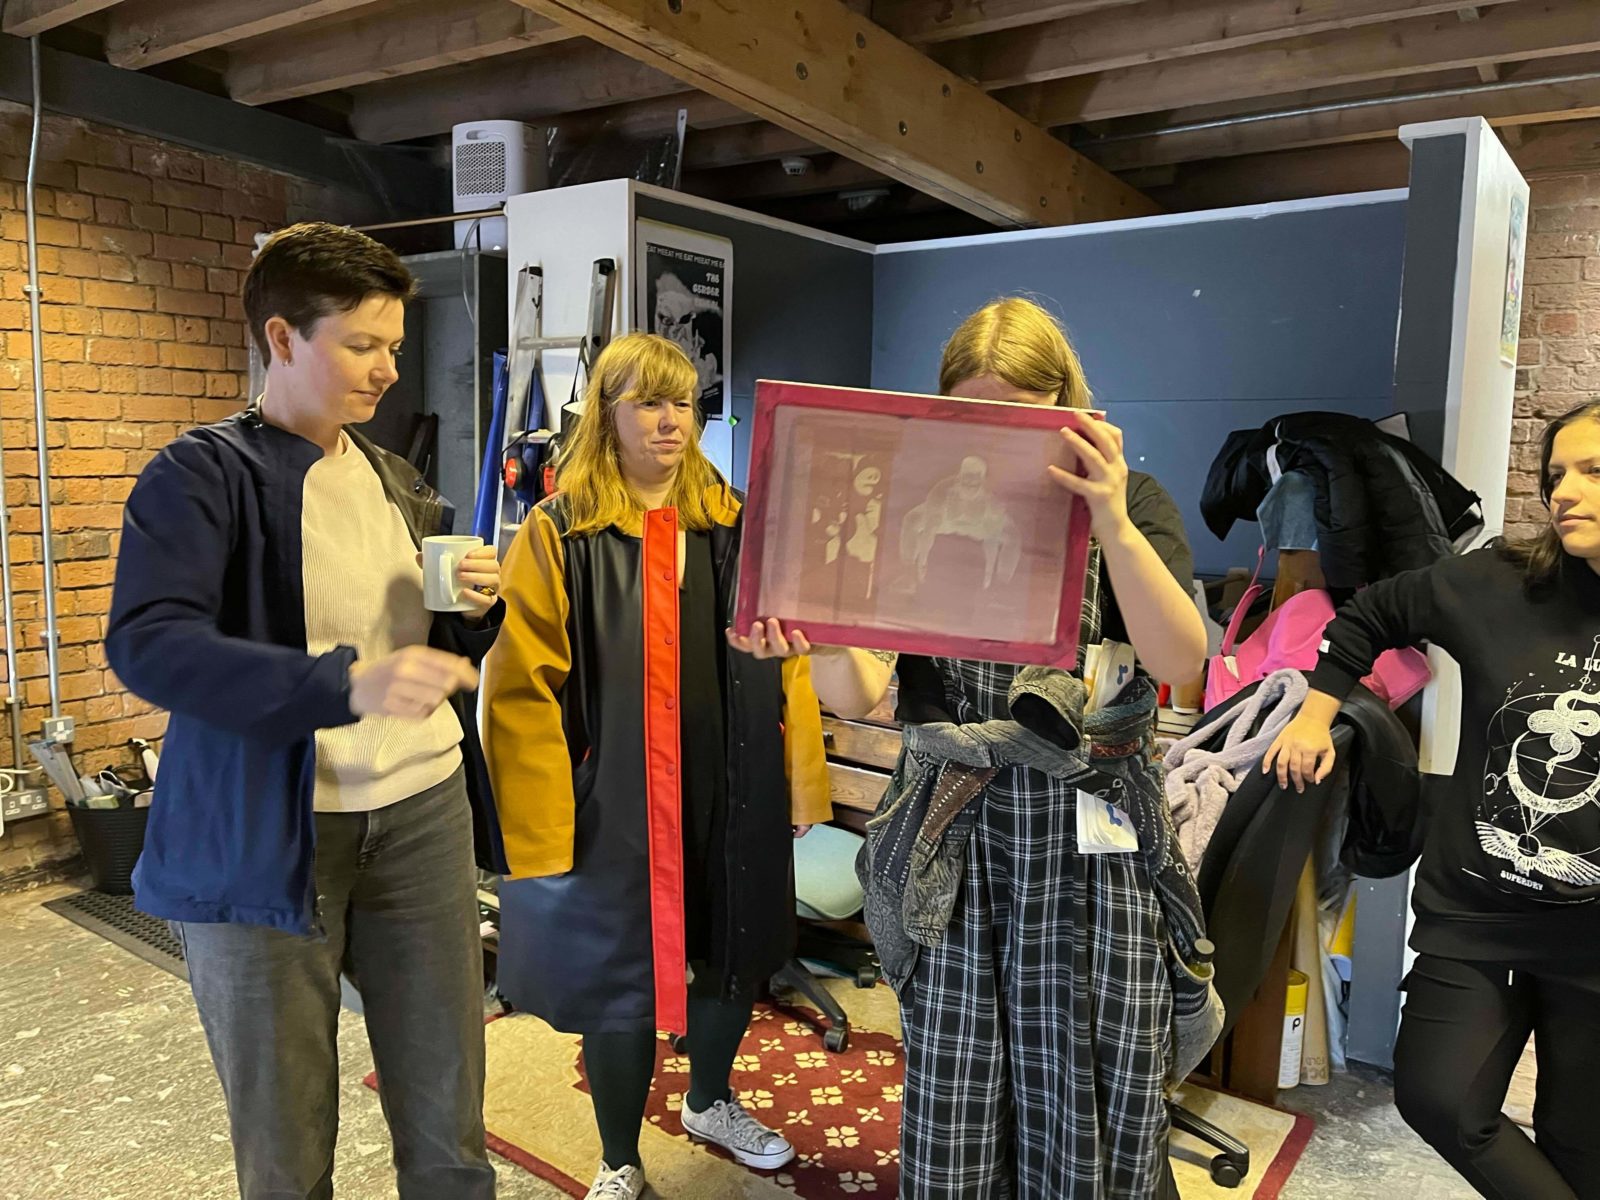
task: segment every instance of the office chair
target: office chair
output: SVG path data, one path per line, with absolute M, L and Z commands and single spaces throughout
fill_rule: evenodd
M 844 1051 L 850 1042 L 848 1016 L 806 962 L 818 962 L 828 973 L 839 972 L 861 988 L 873 987 L 882 976 L 870 942 L 855 936 L 833 924 L 859 918 L 864 897 L 853 866 L 863 840 L 858 834 L 828 825 L 816 825 L 806 837 L 795 842 L 795 888 L 799 921 L 796 955 L 773 976 L 772 990 L 796 992 L 817 1008 L 829 1023 L 823 1032 L 824 1048 L 835 1053 Z
M 1197 880 L 1209 937 L 1215 946 L 1215 983 L 1228 1013 L 1219 1042 L 1225 1039 L 1259 988 L 1275 956 L 1295 898 L 1298 882 L 1328 810 L 1347 792 L 1348 758 L 1356 733 L 1346 724 L 1335 724 L 1333 738 L 1339 765 L 1321 785 L 1308 785 L 1304 794 L 1280 787 L 1275 777 L 1253 769 L 1232 795 L 1204 853 Z M 1250 1152 L 1242 1142 L 1182 1106 L 1171 1105 L 1172 1125 L 1220 1151 L 1209 1164 L 1212 1178 L 1220 1187 L 1237 1187 L 1250 1172 Z M 1221 715 L 1255 692 L 1250 687 L 1206 716 Z

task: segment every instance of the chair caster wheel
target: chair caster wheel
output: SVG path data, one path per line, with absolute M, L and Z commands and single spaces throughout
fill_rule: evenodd
M 686 1035 L 680 1034 L 676 1034 L 671 1037 L 670 1042 L 671 1047 L 674 1053 L 678 1055 L 686 1054 L 688 1045 Z
M 1220 1187 L 1232 1189 L 1239 1187 L 1242 1181 L 1242 1174 L 1236 1165 L 1223 1156 L 1218 1156 L 1211 1161 L 1210 1168 L 1210 1176 L 1214 1183 Z
M 823 1040 L 826 1050 L 835 1053 L 842 1053 L 848 1048 L 849 1040 L 848 1030 L 843 1028 L 830 1028 L 825 1032 Z
M 855 980 L 855 987 L 859 989 L 869 989 L 877 985 L 881 975 L 875 966 L 863 966 L 858 969 Z

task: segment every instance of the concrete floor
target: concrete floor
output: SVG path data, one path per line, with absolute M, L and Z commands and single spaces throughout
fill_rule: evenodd
M 237 1197 L 224 1103 L 186 983 L 39 906 L 78 887 L 55 886 L 0 898 L 0 1163 L 0 1197 L 4 1200 L 226 1200 Z M 395 1195 L 388 1135 L 376 1095 L 360 1082 L 373 1066 L 360 1017 L 347 1011 L 340 1018 L 341 1130 L 334 1183 L 340 1200 L 391 1200 Z M 498 1158 L 501 1200 L 549 1200 L 566 1194 Z
M 57 885 L 0 898 L 0 1159 L 0 1200 L 225 1200 L 236 1195 L 223 1104 L 186 983 L 40 907 L 42 902 L 78 889 Z M 1319 1130 L 1283 1193 L 1283 1200 L 1360 1200 L 1398 1196 L 1408 1200 L 1468 1200 L 1473 1195 L 1399 1122 L 1381 1079 L 1352 1074 L 1323 1089 L 1302 1088 L 1285 1094 L 1286 1105 L 1314 1114 Z M 359 1082 L 372 1066 L 359 1016 L 345 1012 L 341 1022 L 342 1127 L 335 1178 L 339 1200 L 390 1200 L 394 1195 L 389 1141 L 375 1094 Z M 498 1159 L 501 1200 L 548 1200 L 565 1194 Z
M 1329 1085 L 1318 1087 L 1302 1086 L 1280 1094 L 1280 1106 L 1313 1116 L 1317 1130 L 1282 1194 L 1282 1200 L 1472 1200 L 1477 1194 L 1403 1124 L 1393 1104 L 1392 1086 L 1378 1072 L 1357 1066 L 1347 1073 L 1334 1075 Z

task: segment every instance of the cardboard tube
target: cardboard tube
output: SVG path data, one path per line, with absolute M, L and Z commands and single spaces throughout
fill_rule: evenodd
M 1300 1083 L 1310 1085 L 1326 1085 L 1330 1079 L 1330 1061 L 1326 1007 L 1320 982 L 1323 976 L 1314 867 L 1309 859 L 1300 876 L 1292 919 L 1294 933 L 1291 966 L 1309 979 L 1319 981 L 1319 985 L 1310 990 L 1306 1011 Z

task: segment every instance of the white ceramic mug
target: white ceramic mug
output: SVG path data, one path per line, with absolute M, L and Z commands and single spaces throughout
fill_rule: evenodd
M 423 587 L 425 609 L 437 612 L 474 612 L 477 606 L 462 597 L 466 587 L 457 576 L 458 567 L 470 552 L 485 545 L 483 539 L 475 536 L 438 535 L 423 538 Z

